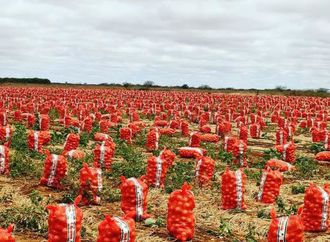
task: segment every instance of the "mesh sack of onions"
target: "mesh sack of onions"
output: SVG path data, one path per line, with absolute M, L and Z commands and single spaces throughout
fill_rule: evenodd
M 16 241 L 13 235 L 12 234 L 13 228 L 14 230 L 14 225 L 9 225 L 7 229 L 0 228 L 0 241 L 3 242 L 14 242 Z
M 247 147 L 246 143 L 242 140 L 238 140 L 234 143 L 232 152 L 233 158 L 235 163 L 240 165 L 242 167 L 246 167 L 247 165 L 246 153 Z
M 0 126 L 0 141 L 4 142 L 10 140 L 10 139 L 12 136 L 12 134 L 13 132 L 11 127 L 7 125 L 8 126 Z
M 288 134 L 283 128 L 281 128 L 277 130 L 276 133 L 276 145 L 284 145 L 286 142 L 287 144 Z
M 182 121 L 180 125 L 181 131 L 183 136 L 189 136 L 190 132 L 189 127 L 189 123 L 186 121 Z
M 135 219 L 136 221 L 140 221 L 151 216 L 147 214 L 147 201 L 148 187 L 141 179 L 133 178 L 126 179 L 123 175 L 121 178 L 122 183 L 121 186 L 121 208 L 124 213 L 129 217 Z
M 47 135 L 48 134 L 44 133 L 48 131 L 36 131 L 30 130 L 27 137 L 28 141 L 28 147 L 30 150 L 34 150 L 40 153 L 42 152 L 43 144 L 45 144 L 47 140 Z
M 43 185 L 50 187 L 59 188 L 61 187 L 61 181 L 65 175 L 67 171 L 67 162 L 66 158 L 62 155 L 50 154 L 49 151 L 46 151 L 46 155 L 47 155 L 46 159 L 44 163 L 44 168 L 43 175 L 40 180 L 40 184 Z
M 218 142 L 220 138 L 219 137 L 217 134 L 203 133 L 205 134 L 200 134 L 200 138 L 201 142 L 205 142 L 216 143 Z
M 109 169 L 111 168 L 112 160 L 112 159 L 114 155 L 114 149 L 113 149 L 109 146 L 107 146 L 105 142 L 102 142 L 102 145 L 96 144 L 94 151 L 94 167 Z
M 232 136 L 225 136 L 223 140 L 222 146 L 224 151 L 227 152 L 233 152 L 235 144 L 238 140 L 236 137 Z
M 309 187 L 305 191 L 304 202 L 303 206 L 299 211 L 302 218 L 303 223 L 305 231 L 315 232 L 326 231 L 329 227 L 329 211 L 330 213 L 329 206 L 330 205 L 329 200 L 330 190 L 327 184 L 324 187 L 318 186 L 312 183 L 311 183 Z
M 282 160 L 275 159 L 271 159 L 266 162 L 266 167 L 268 167 L 274 170 L 278 170 L 282 172 L 290 171 L 294 171 L 296 167 L 291 164 Z
M 146 172 L 144 179 L 148 185 L 149 186 L 153 186 L 159 188 L 159 187 L 164 188 L 164 184 L 168 167 L 168 162 L 167 164 L 166 160 L 162 159 L 161 156 L 155 157 L 156 156 L 152 156 L 148 158 Z
M 198 183 L 203 186 L 208 185 L 211 183 L 211 179 L 213 178 L 215 167 L 215 162 L 212 158 L 208 157 L 201 157 L 201 158 L 197 160 L 196 165 L 195 172 L 195 176 Z
M 71 133 L 67 135 L 66 140 L 64 144 L 64 151 L 74 150 L 78 148 L 80 142 L 80 138 L 79 134 L 77 134 Z
M 83 167 L 80 171 L 80 194 L 82 197 L 82 202 L 84 205 L 95 204 L 100 204 L 101 199 L 100 194 L 102 190 L 102 170 L 99 168 L 92 167 L 88 167 L 88 163 L 83 163 Z
M 185 183 L 180 190 L 173 191 L 170 195 L 168 202 L 167 228 L 170 235 L 174 237 L 177 240 L 181 241 L 185 241 L 193 239 L 195 230 L 195 215 L 194 217 L 195 199 L 193 193 L 190 191 L 191 187 Z
M 48 222 L 48 242 L 65 242 L 63 241 L 72 242 L 81 242 L 81 234 L 83 214 L 82 210 L 77 206 L 80 203 L 81 197 L 79 196 L 75 199 L 74 204 L 71 204 L 48 205 L 47 209 L 49 213 Z
M 96 132 L 94 135 L 94 140 L 97 141 L 101 142 L 109 140 L 113 141 L 112 140 L 112 139 L 109 135 L 104 133 Z
M 238 135 L 239 139 L 245 141 L 243 142 L 247 143 L 248 137 L 248 130 L 246 126 L 245 125 L 241 125 L 238 130 L 239 131 Z
M 296 215 L 291 215 L 287 217 L 282 217 L 276 218 L 276 214 L 274 209 L 273 208 L 270 214 L 271 214 L 271 221 L 267 235 L 267 241 L 270 242 L 300 242 L 304 241 L 304 231 L 300 216 Z
M 0 174 L 9 174 L 10 169 L 9 162 L 9 149 L 8 147 L 4 145 L 0 145 Z
M 161 152 L 160 151 L 159 157 L 161 157 L 161 159 L 165 160 L 167 164 L 167 167 L 171 167 L 176 156 L 175 153 L 165 147 Z
M 296 158 L 295 157 L 295 144 L 292 142 L 290 142 L 283 145 L 279 145 L 275 146 L 277 151 L 282 154 L 282 160 L 287 162 L 291 163 L 295 162 Z
M 175 129 L 169 128 L 160 128 L 159 131 L 160 135 L 162 135 L 173 136 L 175 133 L 176 132 Z
M 246 206 L 244 202 L 244 197 L 246 180 L 246 176 L 243 170 L 239 169 L 235 171 L 230 171 L 228 167 L 227 167 L 226 171 L 223 173 L 222 177 L 221 190 L 222 194 L 221 198 L 222 204 L 222 209 L 246 209 Z
M 99 224 L 98 229 L 98 234 L 97 241 L 95 242 L 135 242 L 136 236 L 135 226 L 135 222 L 132 218 L 126 217 L 119 217 L 115 216 L 111 217 L 107 215 L 106 215 L 104 220 Z
M 159 140 L 160 136 L 159 129 L 157 128 L 153 128 L 147 133 L 146 138 L 146 146 L 147 150 L 151 151 L 156 150 L 158 150 L 159 146 Z
M 253 123 L 255 124 L 251 124 L 250 127 L 250 136 L 255 139 L 259 139 L 261 136 L 261 128 L 259 124 Z
M 120 130 L 120 139 L 124 140 L 125 141 L 129 144 L 133 143 L 132 142 L 132 140 L 133 134 L 131 129 L 127 127 L 122 127 Z
M 275 171 L 268 168 L 264 169 L 262 174 L 259 189 L 259 191 L 257 195 L 257 201 L 269 204 L 274 203 L 280 192 L 280 188 L 282 184 L 283 180 L 283 174 L 279 171 L 275 170 Z
M 39 116 L 39 128 L 41 131 L 45 131 L 49 130 L 49 127 L 50 119 L 48 115 L 43 115 L 45 114 Z
M 179 156 L 183 158 L 199 158 L 206 155 L 206 153 L 207 153 L 205 149 L 194 147 L 180 147 L 179 150 Z
M 201 140 L 200 139 L 200 134 L 197 132 L 193 132 L 190 134 L 189 145 L 191 147 L 200 147 Z
M 85 158 L 85 153 L 83 151 L 75 149 L 76 150 L 70 150 L 62 153 L 63 155 L 67 157 L 67 159 L 70 159 L 81 160 Z

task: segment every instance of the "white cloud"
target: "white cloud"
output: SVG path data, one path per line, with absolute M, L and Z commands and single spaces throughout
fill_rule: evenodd
M 163 1 L 141 0 L 111 1 L 73 0 L 69 1 L 57 0 L 14 0 L 10 1 L 0 0 L 0 76 L 47 77 L 54 81 L 67 81 L 97 83 L 106 82 L 141 82 L 152 79 L 156 84 L 171 85 L 181 85 L 185 83 L 192 86 L 206 84 L 216 87 L 271 88 L 281 84 L 290 88 L 307 88 L 330 87 L 330 16 L 328 12 L 330 5 L 329 0 L 267 0 L 225 0 L 203 1 L 193 0 Z

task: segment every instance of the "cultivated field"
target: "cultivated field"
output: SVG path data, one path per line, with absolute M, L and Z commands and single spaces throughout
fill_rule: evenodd
M 267 234 L 271 221 L 270 212 L 273 207 L 278 217 L 297 214 L 300 206 L 304 204 L 304 192 L 311 182 L 323 187 L 330 178 L 330 168 L 326 162 L 318 162 L 315 158 L 316 153 L 326 150 L 329 124 L 330 98 L 273 96 L 269 95 L 249 95 L 197 92 L 137 90 L 46 87 L 10 87 L 1 87 L 0 105 L 1 141 L 9 150 L 9 166 L 0 177 L 0 227 L 5 228 L 11 224 L 15 224 L 14 236 L 18 242 L 48 241 L 48 212 L 46 208 L 49 204 L 72 203 L 80 193 L 84 198 L 79 205 L 83 212 L 81 235 L 83 241 L 95 241 L 98 236 L 98 227 L 105 215 L 124 216 L 121 206 L 121 176 L 139 178 L 149 186 L 146 211 L 153 219 L 136 222 L 136 241 L 152 242 L 165 241 L 175 241 L 167 229 L 168 200 L 171 192 L 181 188 L 184 182 L 190 183 L 195 201 L 195 232 L 193 241 L 267 241 Z M 279 195 L 271 205 L 257 200 L 263 170 L 267 161 L 273 158 L 284 159 L 296 167 L 292 170 L 279 172 L 283 177 Z M 246 209 L 222 209 L 222 176 L 228 166 L 233 172 L 241 167 L 246 176 L 244 196 Z M 157 188 L 146 179 L 148 162 L 151 156 L 159 156 L 164 147 L 175 153 L 174 163 L 165 167 L 164 187 Z M 202 181 L 196 175 L 196 168 L 202 156 L 194 154 L 194 158 L 181 158 L 179 148 L 193 145 L 206 150 L 206 155 L 216 162 L 210 167 L 211 176 Z M 40 184 L 41 178 L 47 176 L 45 163 L 49 154 L 63 155 L 66 163 L 63 177 L 52 174 L 62 184 Z M 80 174 L 84 161 L 90 167 L 101 167 L 103 188 L 98 190 L 88 183 L 81 188 Z M 304 232 L 305 241 L 330 241 L 330 230 L 322 232 Z M 71 147 L 67 138 L 68 134 L 74 134 L 79 137 L 76 157 L 69 154 Z M 294 147 L 292 153 L 283 155 L 280 147 L 275 148 L 278 141 L 280 145 L 290 144 Z M 234 149 L 244 142 L 247 148 L 237 155 Z M 109 155 L 101 158 L 103 146 L 109 146 Z M 285 132 L 280 141 L 275 139 L 277 131 Z M 188 134 L 183 132 L 182 123 L 188 124 Z M 247 129 L 247 141 L 239 141 L 244 138 L 243 127 Z M 101 198 L 99 204 L 94 204 L 96 196 Z M 192 133 L 196 140 L 190 143 Z M 37 141 L 35 131 L 39 131 Z M 233 140 L 229 145 L 228 139 Z

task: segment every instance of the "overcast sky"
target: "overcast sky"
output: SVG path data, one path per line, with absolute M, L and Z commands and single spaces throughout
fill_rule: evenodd
M 59 82 L 85 82 L 89 83 L 122 82 L 142 83 L 146 80 L 165 85 L 181 85 L 185 83 L 191 86 L 206 84 L 213 87 L 272 88 L 280 85 L 290 88 L 330 88 L 330 0 L 185 0 L 162 1 L 158 0 L 37 0 L 0 0 L 0 77 L 44 77 Z

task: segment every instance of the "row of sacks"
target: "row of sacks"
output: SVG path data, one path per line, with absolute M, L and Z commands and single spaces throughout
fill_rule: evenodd
M 304 240 L 304 231 L 315 232 L 325 232 L 329 227 L 329 197 L 330 191 L 327 186 L 321 187 L 312 184 L 305 191 L 304 205 L 298 209 L 298 215 L 292 215 L 284 217 L 277 217 L 274 210 L 271 211 L 271 221 L 267 235 L 267 241 L 272 242 L 278 241 L 299 242 Z M 147 187 L 143 182 L 136 178 L 122 179 L 123 183 L 121 188 L 123 197 L 122 204 L 122 208 L 125 213 L 123 217 L 110 216 L 106 215 L 104 220 L 98 225 L 98 236 L 96 241 L 100 242 L 113 241 L 125 241 L 134 242 L 136 238 L 135 221 L 139 221 L 151 217 L 146 212 Z M 171 193 L 168 202 L 167 227 L 169 234 L 179 241 L 185 241 L 193 239 L 195 231 L 195 216 L 194 214 L 195 202 L 194 194 L 190 191 L 190 186 L 185 183 L 182 188 Z M 49 213 L 48 224 L 48 242 L 75 241 L 81 241 L 81 235 L 83 212 L 78 206 L 81 200 L 80 195 L 73 204 L 47 205 Z M 0 229 L 0 238 L 2 242 L 14 242 L 15 239 L 12 234 L 13 226 L 11 226 L 7 229 Z M 244 180 L 240 181 L 236 174 L 236 190 L 243 190 L 237 183 L 244 184 Z M 242 198 L 238 198 L 236 202 L 237 206 L 244 208 L 244 204 Z

